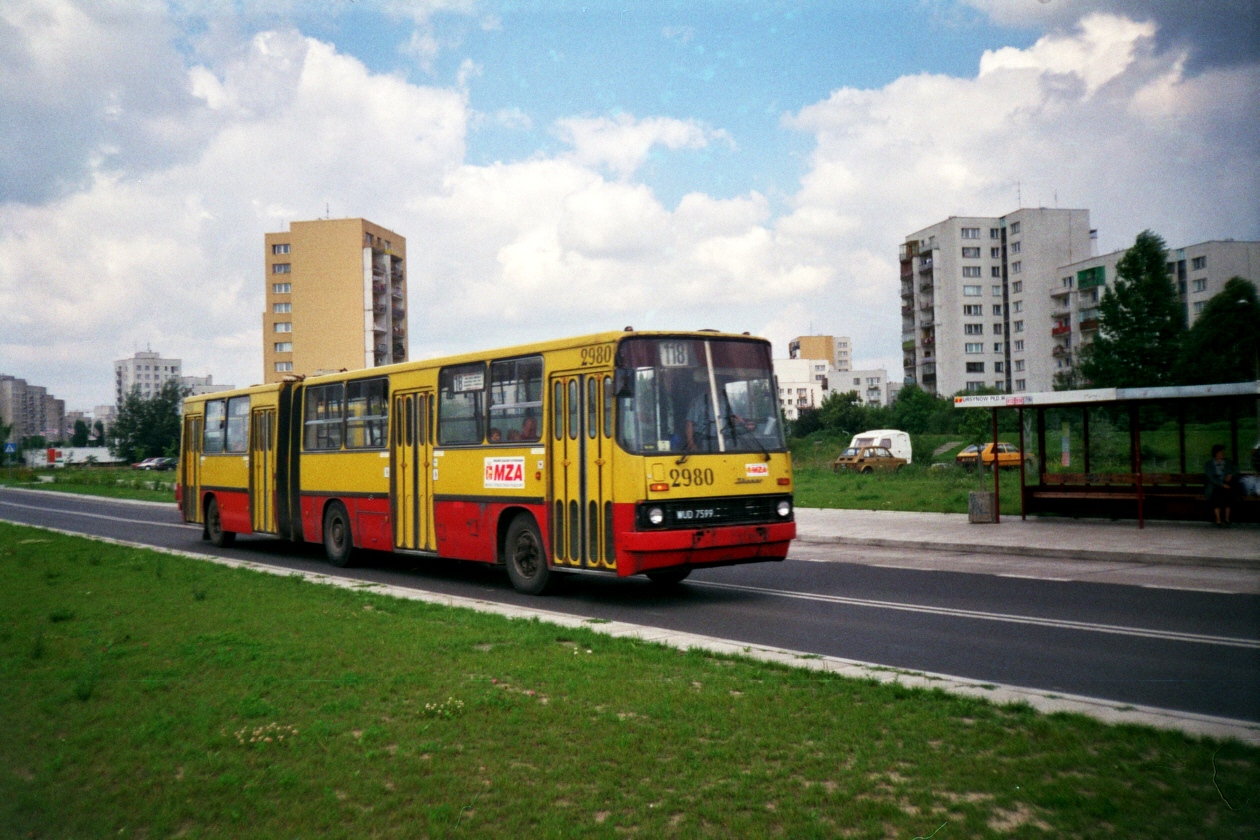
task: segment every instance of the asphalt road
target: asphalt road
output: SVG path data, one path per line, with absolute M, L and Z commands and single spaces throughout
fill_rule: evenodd
M 240 538 L 231 549 L 218 549 L 200 540 L 200 528 L 183 525 L 175 508 L 121 503 L 65 494 L 19 492 L 0 488 L 0 519 L 168 548 L 234 557 L 290 569 L 340 575 L 399 586 L 498 601 L 896 667 L 1244 720 L 1260 721 L 1260 598 L 1248 572 L 1215 572 L 1226 591 L 1211 591 L 1211 572 L 1120 569 L 1009 557 L 1021 576 L 1004 576 L 1001 556 L 975 558 L 948 551 L 930 552 L 860 547 L 797 545 L 786 562 L 699 571 L 674 590 L 663 590 L 642 579 L 620 580 L 593 575 L 565 576 L 553 594 L 539 599 L 515 593 L 501 571 L 479 564 L 372 553 L 361 555 L 361 566 L 341 571 L 326 565 L 319 545 L 296 545 L 265 538 Z M 1112 583 L 1092 579 L 1104 570 Z

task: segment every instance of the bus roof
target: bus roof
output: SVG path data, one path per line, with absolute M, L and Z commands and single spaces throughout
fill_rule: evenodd
M 611 331 L 458 354 L 403 362 L 390 365 L 315 375 L 306 377 L 304 383 L 322 383 L 363 376 L 382 375 L 473 362 L 490 357 L 513 357 L 560 350 L 594 344 L 601 344 L 618 341 L 632 337 L 676 337 L 738 339 L 755 341 L 768 344 L 768 340 L 747 334 L 736 334 L 713 331 L 660 330 L 650 331 L 636 331 L 628 330 Z
M 641 331 L 626 329 L 544 341 L 446 356 L 397 363 L 390 365 L 318 374 L 305 377 L 292 376 L 287 382 L 301 381 L 305 384 L 331 382 L 352 378 L 379 376 L 477 361 L 489 357 L 512 357 L 559 350 L 591 344 L 603 344 L 631 337 L 678 337 L 736 339 L 749 340 L 769 344 L 767 339 L 747 334 L 724 333 L 714 330 L 663 330 Z M 265 393 L 280 390 L 285 381 L 261 385 L 256 385 L 225 391 L 186 397 L 185 404 L 193 404 L 240 395 Z

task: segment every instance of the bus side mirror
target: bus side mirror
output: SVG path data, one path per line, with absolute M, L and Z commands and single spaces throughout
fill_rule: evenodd
M 617 398 L 629 397 L 633 397 L 634 393 L 634 378 L 632 369 L 619 368 L 614 371 L 614 393 Z

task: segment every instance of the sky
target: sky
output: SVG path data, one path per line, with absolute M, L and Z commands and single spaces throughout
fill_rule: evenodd
M 242 386 L 262 381 L 263 235 L 314 218 L 364 217 L 407 238 L 411 359 L 418 359 L 611 329 L 718 329 L 766 336 L 783 357 L 788 339 L 808 333 L 851 336 L 856 364 L 901 374 L 898 243 L 949 215 L 1002 215 L 1023 206 L 1088 208 L 1102 253 L 1124 247 L 1149 228 L 1177 247 L 1220 238 L 1260 240 L 1260 5 L 1252 0 L 861 0 L 850 2 L 474 0 L 0 0 L 0 371 L 48 388 L 74 411 L 113 402 L 112 362 L 147 348 L 183 360 L 184 372 Z

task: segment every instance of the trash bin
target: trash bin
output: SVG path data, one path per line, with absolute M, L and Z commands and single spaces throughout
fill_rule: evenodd
M 968 510 L 970 523 L 995 523 L 995 494 L 990 491 L 971 491 L 969 495 L 969 501 Z

